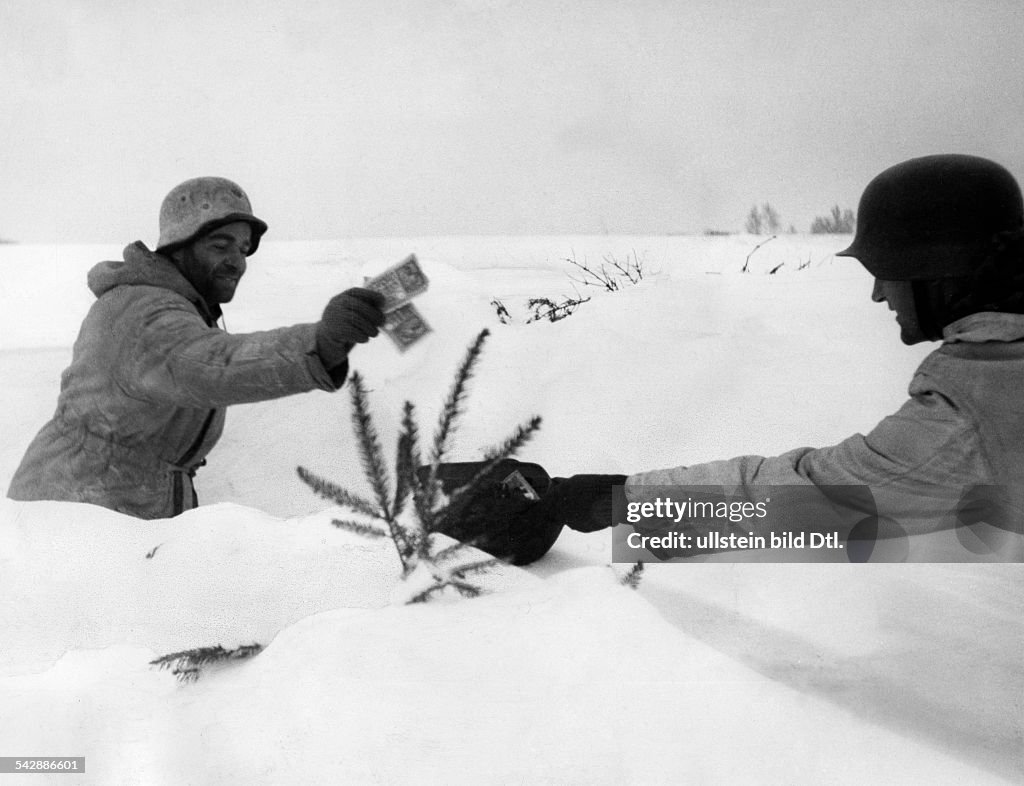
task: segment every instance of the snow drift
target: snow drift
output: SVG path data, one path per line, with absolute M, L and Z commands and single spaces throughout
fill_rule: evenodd
M 172 521 L 142 522 L 84 504 L 4 502 L 0 507 L 0 755 L 85 755 L 84 783 L 670 783 L 986 783 L 1024 779 L 1021 652 L 1024 641 L 1024 584 L 1019 565 L 649 565 L 637 592 L 622 587 L 610 567 L 611 536 L 565 532 L 549 556 L 527 570 L 506 568 L 490 578 L 491 595 L 405 607 L 392 605 L 399 567 L 389 544 L 363 540 L 330 526 L 331 512 L 294 475 L 297 464 L 358 489 L 362 474 L 345 395 L 314 394 L 232 409 L 224 438 L 197 479 L 203 508 Z M 265 245 L 227 314 L 228 328 L 239 332 L 316 319 L 327 297 L 415 250 L 432 280 L 418 304 L 436 332 L 404 356 L 380 339 L 354 353 L 386 445 L 393 441 L 402 400 L 415 401 L 423 424 L 432 422 L 463 349 L 483 325 L 492 329 L 456 440 L 458 460 L 473 460 L 511 426 L 538 412 L 545 426 L 522 455 L 555 475 L 638 470 L 837 441 L 897 408 L 925 347 L 903 348 L 888 311 L 869 301 L 870 279 L 853 262 L 832 259 L 843 238 L 780 237 L 750 256 L 750 273 L 739 272 L 758 239 L 736 238 L 456 238 Z M 0 482 L 6 485 L 28 441 L 53 410 L 61 370 L 88 302 L 83 271 L 116 248 L 0 247 L 5 308 L 0 316 L 5 441 L 0 449 Z M 565 260 L 631 254 L 645 260 L 645 280 L 618 292 L 582 291 L 593 298 L 563 322 L 524 324 L 526 297 L 574 295 Z M 181 684 L 149 661 L 182 648 L 255 642 L 266 648 L 251 660 L 211 668 L 192 684 Z M 498 324 L 494 299 L 507 304 L 515 322 Z M 41 311 L 37 294 L 44 285 L 55 300 Z

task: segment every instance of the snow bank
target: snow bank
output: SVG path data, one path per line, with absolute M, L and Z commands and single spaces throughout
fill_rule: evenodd
M 284 627 L 313 612 L 344 606 L 373 606 L 386 604 L 398 561 L 383 548 L 358 541 L 331 526 L 327 514 L 287 522 L 229 503 L 199 509 L 172 520 L 144 522 L 94 506 L 65 503 L 17 503 L 5 499 L 0 507 L 0 594 L 6 638 L 18 644 L 0 651 L 0 668 L 6 673 L 38 669 L 72 649 L 121 645 L 144 646 L 161 653 L 219 643 L 229 648 L 254 641 L 266 641 Z
M 294 474 L 297 464 L 365 493 L 346 394 L 317 393 L 231 409 L 224 438 L 197 479 L 203 508 L 172 521 L 140 522 L 85 505 L 4 502 L 0 507 L 0 754 L 86 755 L 89 783 L 545 783 L 980 783 L 1023 779 L 1024 578 L 1019 565 L 650 565 L 638 593 L 622 589 L 609 571 L 611 537 L 566 531 L 548 557 L 526 571 L 511 569 L 494 579 L 495 596 L 414 608 L 389 607 L 399 569 L 391 549 L 330 527 L 331 511 Z M 386 446 L 393 443 L 402 400 L 413 400 L 428 435 L 463 350 L 482 327 L 491 328 L 451 458 L 472 460 L 531 414 L 543 415 L 544 427 L 521 455 L 557 474 L 632 471 L 834 442 L 871 426 L 902 403 L 912 371 L 930 347 L 903 347 L 889 311 L 869 300 L 871 278 L 852 261 L 831 258 L 844 238 L 779 237 L 753 252 L 758 237 L 719 238 L 405 238 L 265 245 L 226 316 L 233 332 L 317 319 L 326 298 L 416 251 L 433 282 L 420 308 L 436 332 L 404 356 L 382 339 L 353 352 Z M 1 482 L 5 488 L 24 448 L 54 408 L 61 373 L 89 300 L 84 271 L 119 248 L 0 246 L 0 352 Z M 644 281 L 615 293 L 584 289 L 593 298 L 566 321 L 524 324 L 526 297 L 575 295 L 565 258 L 594 263 L 631 254 L 646 261 Z M 147 663 L 180 648 L 267 643 L 264 653 L 183 686 Z M 516 319 L 503 326 L 491 301 L 503 301 Z
M 91 505 L 52 502 L 22 503 L 4 499 L 0 504 L 0 613 L 8 646 L 0 649 L 0 673 L 13 674 L 45 668 L 67 651 L 120 645 L 146 647 L 159 654 L 218 644 L 228 649 L 253 642 L 266 643 L 283 628 L 313 613 L 331 609 L 380 607 L 389 604 L 401 570 L 391 541 L 368 540 L 331 526 L 331 511 L 286 521 L 229 502 L 197 509 L 172 520 L 142 521 Z M 502 568 L 506 583 L 536 579 L 511 568 Z
M 939 752 L 895 736 L 874 724 L 859 722 L 817 698 L 793 691 L 740 665 L 666 623 L 639 594 L 622 587 L 609 568 L 591 568 L 568 572 L 548 581 L 471 601 L 360 611 L 326 611 L 286 627 L 256 658 L 208 673 L 193 684 L 175 684 L 173 678 L 146 665 L 154 651 L 123 646 L 71 653 L 41 675 L 0 680 L 5 706 L 0 736 L 11 750 L 67 750 L 86 757 L 88 783 L 410 783 L 790 783 L 797 772 L 813 782 L 862 784 L 892 782 L 996 782 Z M 45 724 L 24 724 L 25 717 L 47 718 Z

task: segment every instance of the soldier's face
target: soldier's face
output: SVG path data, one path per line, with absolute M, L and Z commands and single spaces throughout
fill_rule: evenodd
M 895 312 L 897 322 L 901 329 L 901 340 L 906 344 L 910 345 L 928 340 L 924 334 L 918 322 L 917 311 L 911 283 L 906 281 L 888 281 L 876 279 L 872 293 L 872 300 L 876 302 L 886 302 L 891 310 Z
M 226 303 L 232 300 L 239 282 L 247 269 L 246 257 L 251 246 L 251 227 L 247 222 L 239 221 L 219 227 L 197 239 L 182 252 L 179 262 L 183 272 L 199 293 L 209 303 Z

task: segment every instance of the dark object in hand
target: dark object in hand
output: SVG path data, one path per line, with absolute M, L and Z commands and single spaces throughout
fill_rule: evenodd
M 459 514 L 453 520 L 442 522 L 440 532 L 517 566 L 527 565 L 543 557 L 554 544 L 562 530 L 562 521 L 529 515 L 554 482 L 540 465 L 508 458 L 498 463 L 478 487 Z M 484 468 L 486 462 L 458 462 L 439 465 L 437 477 L 444 492 L 450 495 L 460 487 L 465 485 Z M 418 473 L 421 480 L 426 480 L 430 467 L 420 467 Z

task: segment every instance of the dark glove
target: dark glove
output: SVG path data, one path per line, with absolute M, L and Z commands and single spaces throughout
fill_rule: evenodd
M 365 342 L 379 333 L 379 328 L 384 324 L 385 316 L 381 309 L 385 301 L 384 295 L 368 289 L 355 287 L 335 296 L 328 302 L 316 332 L 316 349 L 326 369 L 331 369 L 343 363 L 354 344 Z
M 591 532 L 613 526 L 612 487 L 625 485 L 626 475 L 600 475 L 588 474 L 574 476 L 554 483 L 551 488 L 532 508 L 529 515 L 536 520 L 546 520 L 567 525 L 572 529 L 583 532 Z

